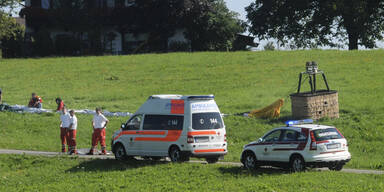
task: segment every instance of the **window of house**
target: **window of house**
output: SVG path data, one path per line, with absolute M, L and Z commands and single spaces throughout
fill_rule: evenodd
M 121 8 L 125 6 L 125 0 L 115 0 L 115 6 L 119 8 Z
M 41 2 L 42 4 L 41 0 L 31 0 L 31 6 L 34 7 L 41 7 Z
M 108 8 L 112 8 L 115 7 L 115 0 L 106 0 L 106 4 Z
M 125 0 L 125 6 L 127 7 L 131 6 L 135 4 L 135 0 Z

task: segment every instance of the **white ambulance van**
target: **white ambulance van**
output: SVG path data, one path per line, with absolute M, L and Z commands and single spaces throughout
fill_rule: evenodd
M 154 95 L 149 97 L 145 103 L 136 111 L 126 123 L 122 124 L 121 129 L 115 132 L 112 138 L 112 149 L 116 159 L 121 160 L 136 156 L 157 160 L 163 157 L 168 157 L 174 162 L 188 161 L 190 157 L 194 157 L 205 158 L 208 163 L 215 163 L 227 153 L 226 131 L 222 117 L 213 95 L 188 96 L 176 95 Z

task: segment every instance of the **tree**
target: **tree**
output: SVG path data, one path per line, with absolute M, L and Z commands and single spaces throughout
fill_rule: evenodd
M 11 38 L 15 36 L 16 36 L 15 30 L 11 27 L 14 27 L 15 20 L 11 16 L 14 11 L 15 8 L 19 5 L 20 1 L 21 0 L 0 0 L 0 40 L 4 38 Z
M 242 21 L 237 18 L 237 13 L 230 11 L 223 0 L 186 0 L 185 5 L 184 28 L 186 29 L 185 34 L 186 38 L 190 40 L 192 50 L 197 51 L 203 51 L 207 50 L 222 51 L 231 49 L 231 45 L 235 38 L 237 33 L 241 33 L 245 31 L 245 27 Z
M 384 1 L 380 0 L 257 0 L 246 7 L 247 17 L 251 25 L 250 31 L 261 39 L 270 38 L 276 38 L 282 46 L 288 44 L 291 39 L 294 45 L 299 48 L 304 48 L 314 46 L 325 46 L 336 47 L 341 45 L 334 42 L 337 40 L 343 43 L 348 41 L 348 46 L 350 50 L 357 49 L 359 44 L 368 48 L 375 48 L 375 41 L 383 39 L 384 25 Z

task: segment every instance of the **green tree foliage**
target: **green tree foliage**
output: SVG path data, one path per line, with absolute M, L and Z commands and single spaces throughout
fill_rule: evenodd
M 11 15 L 14 11 L 14 10 L 20 2 L 20 0 L 0 0 L 0 40 L 4 38 L 11 38 L 16 36 L 17 35 L 16 30 L 12 28 L 12 27 L 16 26 L 14 24 L 15 22 Z
M 358 49 L 358 44 L 370 48 L 375 48 L 375 41 L 383 39 L 384 25 L 384 0 L 257 0 L 246 7 L 247 17 L 251 24 L 250 31 L 261 39 L 268 38 L 277 38 L 282 45 L 287 45 L 291 39 L 295 46 L 299 48 L 313 47 L 314 45 L 335 47 L 340 46 L 334 41 L 346 42 L 347 39 L 349 50 Z
M 223 0 L 189 0 L 185 2 L 185 16 L 183 22 L 186 30 L 185 35 L 191 42 L 191 47 L 193 51 L 215 50 L 217 51 L 228 50 L 232 48 L 232 43 L 235 39 L 235 35 L 245 31 L 245 27 L 241 20 L 237 19 L 237 13 L 228 10 Z
M 3 53 L 1 57 L 18 57 L 22 55 L 23 48 L 22 45 L 24 34 L 25 28 L 16 23 L 16 19 L 12 18 L 12 14 L 15 13 L 14 10 L 20 3 L 20 0 L 0 0 L 0 48 Z
M 1 40 L 1 47 L 2 57 L 6 58 L 10 58 L 21 57 L 24 55 L 25 51 L 24 40 L 24 36 L 25 28 L 19 24 L 16 23 L 15 19 L 11 18 L 7 21 L 9 21 L 7 28 L 10 30 L 8 35 L 3 36 Z
M 185 29 L 184 35 L 191 41 L 191 48 L 193 51 L 214 50 L 227 50 L 231 48 L 231 44 L 234 39 L 236 34 L 245 31 L 245 28 L 241 21 L 237 18 L 237 14 L 228 10 L 223 0 L 167 0 L 163 1 L 155 0 L 141 0 L 136 2 L 132 9 L 135 14 L 135 20 L 126 23 L 126 28 L 135 33 L 140 33 L 145 32 L 149 33 L 149 37 L 145 44 L 150 51 L 165 50 L 167 46 L 167 39 L 173 35 L 176 29 Z M 128 29 L 132 26 L 135 26 L 135 28 Z

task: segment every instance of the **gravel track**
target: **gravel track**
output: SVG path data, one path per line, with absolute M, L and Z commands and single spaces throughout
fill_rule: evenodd
M 70 156 L 66 154 L 68 153 L 57 152 L 35 151 L 23 150 L 1 149 L 0 150 L 0 154 L 7 154 L 24 155 L 22 154 L 29 155 L 34 155 L 51 157 L 58 156 Z M 109 154 L 105 155 L 86 155 L 86 154 L 89 149 L 79 149 L 78 151 L 79 155 L 75 155 L 80 158 L 91 159 L 115 159 L 113 155 L 109 151 Z M 383 175 L 384 171 L 378 170 L 371 170 L 355 169 L 351 169 L 345 168 L 340 171 L 343 172 L 347 173 L 364 174 L 368 174 Z M 224 162 L 222 161 L 217 163 L 218 164 L 235 166 L 240 167 L 243 165 L 239 162 Z M 199 163 L 206 164 L 206 161 L 191 160 L 190 163 Z M 328 169 L 326 168 L 315 169 L 317 170 L 322 171 L 328 171 Z M 138 158 L 139 161 L 142 158 Z M 166 161 L 170 161 L 167 158 Z

